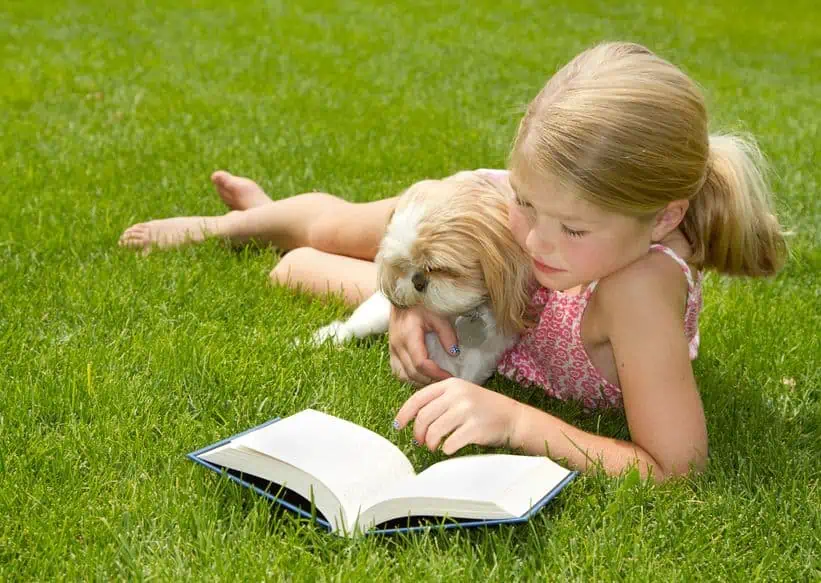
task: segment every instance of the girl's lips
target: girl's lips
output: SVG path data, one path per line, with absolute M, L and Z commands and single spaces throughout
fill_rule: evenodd
M 533 263 L 537 270 L 547 274 L 552 274 L 562 272 L 566 270 L 557 269 L 544 264 L 534 259 L 533 258 Z

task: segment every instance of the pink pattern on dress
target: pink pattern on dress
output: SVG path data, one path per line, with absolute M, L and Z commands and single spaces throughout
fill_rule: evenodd
M 598 281 L 594 281 L 579 295 L 571 295 L 541 287 L 537 288 L 532 297 L 532 304 L 541 311 L 538 324 L 524 334 L 517 344 L 503 355 L 497 370 L 505 376 L 523 385 L 537 385 L 542 387 L 549 396 L 564 400 L 576 400 L 581 402 L 586 409 L 623 406 L 621 389 L 605 379 L 592 363 L 585 349 L 581 336 L 582 317 Z M 688 265 L 673 250 L 661 245 L 651 245 L 651 250 L 664 252 L 678 263 L 687 278 L 688 294 L 683 326 L 689 345 L 689 356 L 691 360 L 697 358 L 699 343 L 698 319 L 702 304 L 702 273 L 698 271 L 695 281 Z

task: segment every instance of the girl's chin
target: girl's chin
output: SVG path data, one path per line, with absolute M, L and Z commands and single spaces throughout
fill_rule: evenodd
M 557 277 L 559 274 L 550 275 L 538 272 L 536 272 L 535 275 L 537 282 L 542 286 L 550 289 L 559 290 L 563 287 L 562 282 L 560 277 Z
M 536 280 L 542 287 L 557 291 L 561 291 L 563 292 L 577 288 L 581 284 L 573 279 L 567 272 L 561 272 L 555 274 L 549 275 L 542 273 L 536 273 L 535 277 Z

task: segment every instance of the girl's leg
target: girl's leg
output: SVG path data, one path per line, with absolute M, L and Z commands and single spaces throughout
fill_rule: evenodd
M 318 295 L 336 294 L 340 293 L 347 304 L 355 306 L 372 295 L 376 290 L 377 273 L 375 264 L 370 261 L 322 252 L 312 248 L 303 247 L 294 250 L 284 256 L 270 274 L 271 282 L 278 285 L 284 285 Z
M 329 253 L 373 261 L 390 216 L 396 204 L 396 198 L 364 203 L 352 203 L 327 193 L 306 193 L 252 208 L 245 211 L 234 211 L 217 218 L 213 226 L 213 234 L 237 243 L 253 240 L 272 244 L 283 251 L 306 247 Z
M 210 236 L 222 237 L 237 244 L 253 240 L 270 243 L 285 251 L 302 247 L 309 247 L 329 253 L 368 260 L 373 260 L 391 213 L 396 203 L 396 198 L 367 203 L 351 203 L 327 193 L 308 193 L 272 202 L 252 180 L 232 176 L 224 172 L 218 172 L 211 176 L 223 199 L 233 210 L 225 215 L 213 217 L 179 217 L 136 224 L 125 231 L 120 239 L 120 245 L 141 249 L 146 252 L 153 247 L 175 247 L 187 243 L 199 242 Z

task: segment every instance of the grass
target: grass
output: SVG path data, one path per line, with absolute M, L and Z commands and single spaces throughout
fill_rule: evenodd
M 327 2 L 101 2 L 9 0 L 0 7 L 0 194 L 0 579 L 386 579 L 817 580 L 821 575 L 819 464 L 821 436 L 821 281 L 818 96 L 821 92 L 821 17 L 815 3 L 672 1 L 539 3 Z M 793 231 L 789 266 L 774 281 L 707 279 L 701 355 L 695 364 L 711 434 L 711 464 L 705 475 L 659 486 L 594 475 L 580 477 L 531 523 L 518 527 L 350 541 L 333 538 L 184 459 L 186 452 L 276 416 L 313 406 L 389 435 L 391 419 L 409 390 L 390 377 L 384 339 L 341 350 L 292 349 L 288 340 L 345 313 L 339 300 L 323 301 L 263 285 L 276 257 L 268 249 L 231 250 L 218 243 L 142 258 L 115 246 L 119 233 L 134 221 L 173 215 L 223 212 L 206 178 L 217 167 L 255 178 L 275 196 L 321 188 L 360 201 L 391 195 L 421 177 L 439 177 L 463 168 L 502 167 L 522 109 L 556 68 L 583 48 L 602 39 L 637 39 L 679 64 L 703 85 L 716 128 L 754 132 L 772 163 L 781 216 Z M 591 430 L 625 438 L 625 420 L 617 413 L 589 414 L 496 379 L 493 385 Z M 412 447 L 406 434 L 397 438 L 419 468 L 441 457 Z

